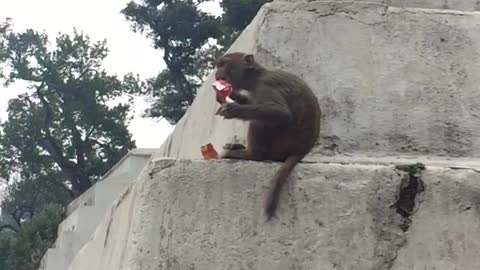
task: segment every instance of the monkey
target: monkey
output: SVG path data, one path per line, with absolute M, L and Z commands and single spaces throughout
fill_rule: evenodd
M 312 150 L 319 136 L 321 111 L 318 99 L 305 81 L 295 74 L 280 70 L 270 70 L 255 61 L 254 55 L 241 52 L 233 52 L 219 57 L 215 62 L 215 80 L 225 80 L 232 85 L 232 92 L 230 96 L 236 103 L 223 103 L 216 113 L 226 119 L 235 119 L 248 121 L 247 143 L 246 147 L 230 147 L 226 145 L 219 158 L 258 161 L 284 162 L 272 178 L 272 187 L 266 199 L 265 212 L 268 221 L 274 216 L 278 205 L 280 193 L 289 176 L 297 164 Z

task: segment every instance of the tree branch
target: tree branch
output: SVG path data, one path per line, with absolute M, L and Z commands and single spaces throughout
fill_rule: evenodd
M 87 141 L 96 129 L 97 128 L 96 124 L 95 126 L 92 126 L 91 128 L 87 133 L 84 139 L 84 141 Z
M 51 108 L 49 103 L 41 91 L 45 86 L 45 85 L 44 81 L 40 86 L 36 87 L 36 91 L 35 91 L 39 98 L 46 111 L 44 122 L 44 128 L 43 126 L 44 131 L 46 134 L 46 136 L 51 136 L 50 133 L 50 125 L 52 121 L 53 115 L 53 111 Z
M 14 227 L 13 226 L 8 224 L 3 224 L 5 225 L 0 225 L 0 232 L 2 232 L 2 231 L 7 229 L 12 231 L 16 233 L 18 232 L 18 229 Z
M 81 166 L 84 162 L 83 143 L 80 133 L 74 124 L 71 115 L 65 115 L 65 119 L 67 119 L 67 123 L 71 130 L 77 154 L 77 164 L 67 159 L 64 155 L 62 149 L 53 136 L 51 135 L 50 128 L 53 116 L 53 112 L 48 101 L 40 90 L 46 85 L 43 84 L 36 88 L 36 92 L 40 100 L 46 111 L 43 130 L 44 130 L 45 136 L 38 143 L 50 154 L 52 158 L 60 167 L 63 173 L 69 178 L 73 188 L 73 192 L 75 196 L 79 195 L 90 186 L 89 178 L 82 171 Z M 65 110 L 64 105 L 63 108 Z
M 20 210 L 18 209 L 14 210 L 14 211 L 10 213 L 10 215 L 16 223 L 19 228 L 21 225 L 21 217 L 23 216 L 23 212 L 18 215 Z

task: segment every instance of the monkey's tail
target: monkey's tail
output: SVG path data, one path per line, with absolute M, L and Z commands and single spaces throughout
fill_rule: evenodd
M 280 193 L 288 178 L 295 167 L 299 162 L 303 159 L 304 155 L 295 155 L 287 158 L 280 168 L 276 173 L 272 180 L 274 186 L 273 187 L 268 196 L 267 201 L 265 212 L 266 212 L 267 218 L 269 220 L 274 216 L 278 205 Z

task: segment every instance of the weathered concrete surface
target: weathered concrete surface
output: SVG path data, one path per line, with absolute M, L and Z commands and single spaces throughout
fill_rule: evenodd
M 279 164 L 268 163 L 220 161 L 218 162 L 171 160 L 155 160 L 141 177 L 117 202 L 98 228 L 91 240 L 78 254 L 69 270 L 184 269 L 207 270 L 222 269 L 315 269 L 372 270 L 399 269 L 474 270 L 480 269 L 478 254 L 480 241 L 480 174 L 471 170 L 455 170 L 439 167 L 428 167 L 421 176 L 425 184 L 425 192 L 418 195 L 410 227 L 405 231 L 401 229 L 405 221 L 391 206 L 397 200 L 400 183 L 407 174 L 390 166 L 372 165 L 300 164 L 283 194 L 277 219 L 267 224 L 262 214 L 262 197 L 267 190 L 269 179 Z
M 264 7 L 230 50 L 252 52 L 266 66 L 290 70 L 302 76 L 315 90 L 323 111 L 320 144 L 304 163 L 297 167 L 282 197 L 277 220 L 267 224 L 262 214 L 263 199 L 271 177 L 280 164 L 225 161 L 197 161 L 162 159 L 151 162 L 134 183 L 118 199 L 91 235 L 91 227 L 84 224 L 92 238 L 78 251 L 68 270 L 158 270 L 291 269 L 394 270 L 420 269 L 435 270 L 479 270 L 480 230 L 480 82 L 480 13 L 442 9 L 418 9 L 411 6 L 431 7 L 436 3 L 446 3 L 458 9 L 466 9 L 466 1 L 392 1 L 390 5 L 406 5 L 410 8 L 391 7 L 377 2 L 277 1 Z M 200 158 L 200 146 L 211 142 L 218 148 L 237 137 L 244 144 L 246 124 L 238 121 L 226 121 L 214 116 L 217 106 L 210 85 L 214 78 L 210 76 L 191 107 L 157 155 L 187 158 Z M 416 205 L 409 220 L 398 214 L 397 200 L 416 193 L 418 187 L 409 193 L 408 181 L 425 186 L 415 199 L 401 199 L 402 209 L 411 203 Z M 394 165 L 424 162 L 428 167 L 421 175 L 421 182 Z M 89 214 L 84 206 L 92 201 L 87 197 L 71 207 L 73 217 L 62 228 L 75 224 L 75 213 L 84 216 Z M 59 245 L 68 245 L 76 236 L 65 231 Z M 61 248 L 52 253 L 60 258 L 66 251 Z
M 469 11 L 480 10 L 480 1 L 474 0 L 352 0 L 354 1 L 361 2 L 376 3 L 383 4 L 388 6 L 401 7 L 429 8 L 430 9 L 445 9 L 458 10 Z M 277 0 L 275 1 L 292 2 L 320 2 L 318 1 L 327 2 L 345 2 L 345 0 Z
M 392 155 L 398 154 L 465 157 L 480 157 L 480 65 L 480 13 L 443 10 L 388 7 L 379 4 L 360 2 L 328 2 L 292 3 L 279 1 L 266 5 L 229 51 L 254 52 L 258 60 L 268 67 L 282 68 L 299 74 L 314 88 L 321 105 L 324 115 L 322 119 L 320 145 L 316 150 L 326 153 L 370 153 Z M 186 158 L 200 158 L 200 145 L 212 142 L 217 149 L 237 135 L 242 143 L 246 133 L 245 124 L 234 120 L 227 121 L 213 115 L 217 107 L 210 85 L 212 81 L 211 75 L 188 112 L 162 147 L 161 155 Z

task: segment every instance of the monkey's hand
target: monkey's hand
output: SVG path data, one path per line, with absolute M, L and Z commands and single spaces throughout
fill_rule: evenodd
M 237 118 L 239 117 L 240 107 L 242 105 L 235 103 L 224 103 L 219 109 L 216 114 L 224 117 L 224 119 L 230 119 Z

